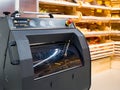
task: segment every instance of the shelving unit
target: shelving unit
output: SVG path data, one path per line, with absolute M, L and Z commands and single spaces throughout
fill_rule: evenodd
M 120 18 L 111 18 L 111 22 L 114 23 L 120 23 Z
M 98 5 L 95 5 L 85 4 L 81 2 L 80 1 L 80 6 L 78 7 L 82 8 L 86 8 L 97 9 L 110 10 L 111 10 L 111 7 L 102 6 Z
M 49 5 L 47 4 L 52 5 L 63 6 L 74 7 L 78 7 L 79 5 L 79 4 L 65 1 L 61 1 L 51 0 L 39 0 L 37 1 L 41 4 L 45 4 Z
M 79 17 L 80 16 L 74 15 L 65 15 L 55 14 L 51 14 L 55 17 L 53 18 L 73 18 L 78 19 Z M 49 18 L 49 16 L 47 15 L 38 15 L 38 17 Z
M 120 36 L 120 31 L 118 30 L 111 30 L 111 35 L 118 36 Z
M 114 46 L 113 42 L 109 42 L 111 43 L 107 43 L 96 45 L 91 45 L 89 46 L 91 54 L 91 59 L 93 60 L 106 57 L 111 56 L 114 54 Z
M 68 18 L 79 19 L 80 21 L 81 17 L 81 13 L 77 14 L 79 13 L 76 13 L 76 7 L 79 7 L 79 4 L 77 3 L 65 1 L 61 0 L 62 1 L 58 0 L 37 0 L 37 10 L 38 12 L 42 12 L 53 13 L 51 14 L 55 17 L 53 18 Z M 47 15 L 38 15 L 38 17 L 40 17 L 45 18 L 50 16 Z
M 94 31 L 90 32 L 83 32 L 83 34 L 87 37 L 100 36 L 110 35 L 112 33 L 109 31 Z
M 114 42 L 114 54 L 115 56 L 119 56 L 120 58 L 120 42 L 116 42 L 118 41 Z
M 112 19 L 111 17 L 111 28 L 112 32 L 111 30 L 112 34 L 111 38 L 114 42 L 115 40 L 114 45 L 114 56 L 116 57 L 120 57 L 120 1 L 118 0 L 112 0 L 111 3 L 112 7 L 111 12 Z M 119 64 L 120 64 L 120 62 L 118 61 L 113 61 L 113 64 L 115 62 Z
M 112 11 L 120 10 L 120 8 L 113 8 L 115 7 L 111 8 Z
M 94 22 L 99 22 L 97 21 L 104 22 L 108 22 L 112 19 L 109 17 L 103 17 L 91 16 L 82 16 L 80 23 L 81 22 L 91 22 L 89 23 Z
M 93 60 L 101 58 L 113 56 L 115 52 L 114 50 L 114 46 L 117 45 L 113 42 L 111 41 L 110 43 L 111 37 L 116 35 L 120 36 L 120 31 L 118 30 L 113 30 L 111 26 L 112 24 L 110 23 L 120 23 L 120 18 L 118 17 L 119 18 L 112 17 L 111 19 L 111 12 L 113 11 L 115 12 L 120 10 L 120 8 L 118 7 L 111 7 L 111 5 L 103 6 L 105 5 L 100 5 L 98 2 L 102 1 L 100 2 L 104 4 L 105 4 L 106 1 L 110 4 L 114 1 L 108 0 L 104 1 L 104 0 L 96 0 L 97 2 L 98 4 L 96 5 L 92 5 L 87 3 L 87 4 L 80 1 L 77 3 L 70 2 L 62 0 L 61 1 L 59 0 L 38 0 L 37 3 L 37 8 L 39 12 L 45 12 L 52 13 L 55 19 L 56 18 L 72 18 L 78 20 L 78 22 L 76 22 L 76 25 L 80 31 L 82 31 L 86 38 L 98 37 L 102 37 L 103 41 L 107 38 L 109 42 L 105 43 L 90 45 L 89 44 L 91 55 L 92 60 Z M 38 15 L 38 17 L 50 17 L 47 15 Z M 85 31 L 84 30 L 84 24 L 87 24 Z M 91 28 L 92 26 L 96 28 Z
M 120 18 L 111 18 L 112 21 L 120 21 Z
M 88 4 L 81 2 L 80 3 L 79 1 L 80 5 L 77 9 L 77 11 L 82 13 L 82 17 L 80 22 L 75 25 L 78 27 L 80 31 L 82 31 L 85 36 L 86 37 L 88 41 L 90 40 L 94 40 L 95 37 L 95 42 L 90 42 L 89 43 L 90 45 L 89 44 L 90 49 L 91 57 L 92 60 L 96 60 L 102 58 L 109 57 L 113 55 L 113 42 L 107 43 L 105 41 L 106 36 L 110 42 L 109 37 L 111 34 L 111 29 L 110 25 L 111 19 L 111 7 L 107 6 L 99 5 L 93 5 L 86 3 Z M 105 42 L 102 43 L 98 43 L 102 41 L 103 41 Z M 91 43 L 95 44 L 93 45 L 91 45 Z M 105 40 L 102 40 L 103 39 Z
M 114 8 L 120 8 L 120 1 L 118 0 L 111 0 L 111 6 Z

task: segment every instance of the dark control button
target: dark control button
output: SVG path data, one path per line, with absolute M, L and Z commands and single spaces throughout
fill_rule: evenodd
M 10 13 L 11 12 L 6 12 L 8 11 L 2 13 L 5 15 L 9 15 Z

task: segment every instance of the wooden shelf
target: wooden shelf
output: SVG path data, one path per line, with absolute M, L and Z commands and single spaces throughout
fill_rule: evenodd
M 65 15 L 55 14 L 51 14 L 55 17 L 53 18 L 75 18 L 76 19 L 80 17 L 73 15 Z M 50 18 L 49 17 L 48 15 L 38 15 L 38 17 L 46 18 Z
M 116 44 L 120 45 L 120 42 L 115 41 L 114 44 Z
M 100 21 L 103 22 L 108 22 L 112 19 L 109 17 L 102 17 L 90 16 L 82 16 L 80 23 L 81 22 L 90 22 L 91 24 L 91 21 L 96 22 Z
M 97 54 L 93 56 L 91 56 L 92 61 L 93 60 L 103 58 L 108 57 L 113 55 L 113 52 L 110 51 L 106 53 Z
M 111 23 L 120 23 L 120 18 L 111 18 Z
M 110 43 L 99 44 L 95 45 L 91 45 L 89 46 L 90 50 L 91 58 L 93 60 L 106 57 L 113 55 L 114 54 L 113 50 L 114 52 L 114 42 L 110 42 Z
M 71 7 L 69 6 L 74 7 L 78 7 L 79 5 L 79 4 L 65 1 L 61 1 L 49 0 L 39 0 L 39 3 L 42 4 L 57 5 L 60 6 L 68 6 Z
M 88 32 L 84 32 L 82 33 L 86 36 L 84 37 L 87 37 L 100 36 L 111 35 L 118 35 L 116 36 L 120 35 L 120 31 L 114 30 L 110 30 L 106 31 L 96 31 Z
M 120 31 L 116 30 L 111 30 L 111 34 L 114 35 L 120 35 Z
M 120 56 L 120 42 L 114 42 L 114 53 L 115 55 Z
M 116 21 L 120 21 L 120 18 L 111 18 L 111 20 Z
M 109 52 L 113 51 L 113 46 L 111 49 L 101 50 L 100 50 L 96 52 L 91 52 L 91 55 L 97 54 L 101 53 L 101 54 L 105 52 Z
M 119 11 L 120 9 L 120 8 L 113 8 L 115 7 L 111 8 L 111 10 Z
M 93 47 L 95 51 L 95 47 L 97 51 L 97 47 L 107 46 L 115 44 L 113 43 L 115 42 L 110 42 L 108 43 L 98 44 L 94 45 L 90 45 L 88 46 L 92 49 Z
M 81 8 L 85 8 L 98 9 L 107 10 L 111 10 L 111 7 L 108 7 L 96 5 L 85 4 L 81 4 Z
M 108 12 L 109 13 L 112 11 L 118 12 L 120 9 L 120 8 L 110 7 L 95 5 L 85 4 L 81 2 L 79 3 L 74 3 L 65 1 L 49 0 L 36 0 L 38 1 L 37 3 L 41 5 L 46 5 L 46 6 L 48 5 L 55 6 L 55 8 L 59 6 L 72 7 L 76 7 L 72 9 L 76 15 L 79 11 L 77 13 L 77 10 L 82 10 L 80 11 L 85 13 L 82 14 L 85 15 L 96 15 L 96 16 L 91 16 L 70 15 L 53 14 L 54 18 L 72 18 L 79 19 L 79 22 L 82 23 L 82 22 L 89 23 L 97 22 L 104 23 L 108 23 L 109 25 L 109 21 L 111 23 L 120 23 L 120 18 L 114 18 L 108 17 L 107 16 L 109 16 L 110 15 L 107 15 L 106 14 Z M 89 45 L 91 57 L 92 60 L 98 59 L 111 56 L 115 54 L 120 54 L 117 50 L 118 50 L 119 47 L 120 49 L 120 41 L 119 43 L 115 42 L 109 42 L 111 43 L 107 43 L 99 44 Z M 113 35 L 117 35 L 119 34 L 120 36 L 120 31 L 115 31 L 107 30 L 109 31 L 100 30 L 100 31 L 84 32 L 83 32 L 86 37 L 99 36 L 111 35 L 115 34 Z M 93 14 L 96 12 L 92 13 L 91 10 L 94 9 L 92 10 L 96 9 L 105 10 L 111 10 L 110 11 L 107 11 L 105 11 L 105 14 L 102 14 L 100 15 L 103 16 L 101 15 L 106 15 L 105 17 L 97 17 L 97 16 L 100 13 Z M 45 17 L 49 18 L 48 14 L 44 15 L 37 15 L 38 17 L 47 18 Z M 83 10 L 86 10 L 86 7 L 88 11 L 89 9 L 90 14 L 88 13 L 86 14 L 86 11 Z M 68 10 L 68 13 L 65 13 L 67 14 L 69 13 L 70 14 Z M 62 8 L 61 12 L 63 10 Z M 64 11 L 66 12 L 65 9 Z M 71 14 L 73 14 L 72 12 Z M 38 8 L 39 10 L 39 7 Z
M 111 34 L 111 31 L 93 31 L 91 32 L 83 32 L 86 37 L 98 36 L 100 36 L 98 35 L 103 36 Z
M 93 45 L 89 45 L 91 57 L 92 61 L 93 60 L 106 57 L 114 55 L 120 56 L 120 42 L 118 41 L 113 42 L 108 43 Z

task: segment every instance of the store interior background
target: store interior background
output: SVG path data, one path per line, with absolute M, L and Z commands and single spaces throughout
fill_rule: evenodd
M 56 16 L 56 18 L 60 18 L 67 17 L 74 18 L 73 21 L 74 21 L 76 26 L 85 36 L 90 48 L 91 57 L 91 61 L 92 71 L 91 70 L 92 78 L 92 85 L 91 90 L 120 90 L 120 64 L 120 0 L 76 0 L 79 2 L 77 3 L 71 1 L 73 0 L 65 0 L 65 2 L 61 4 L 60 2 L 59 4 L 57 1 L 61 1 L 59 0 L 54 0 L 56 1 L 51 0 L 18 0 L 20 1 L 19 6 L 21 11 L 28 11 L 37 12 L 35 11 L 44 12 L 50 12 L 54 13 Z M 0 0 L 0 16 L 5 16 L 1 13 L 4 11 L 14 12 L 15 10 L 15 0 Z M 29 15 L 31 14 L 27 15 L 21 15 L 26 17 L 27 16 L 32 17 L 35 15 Z M 56 15 L 57 12 L 57 14 L 59 13 L 61 15 Z M 40 17 L 46 17 L 44 16 L 37 16 Z M 54 1 L 52 2 L 48 2 L 50 1 Z M 56 4 L 56 3 L 53 2 L 56 2 L 58 3 Z M 70 3 L 65 3 L 68 2 Z
M 17 9 L 14 8 L 18 6 L 19 5 L 15 5 L 15 1 L 18 1 L 16 0 L 0 0 L 0 15 L 3 16 L 3 12 L 6 11 L 8 11 L 12 13 Z M 21 10 L 28 11 L 32 11 L 36 12 L 36 0 L 18 0 L 19 2 L 20 11 Z M 31 16 L 30 14 L 29 16 Z

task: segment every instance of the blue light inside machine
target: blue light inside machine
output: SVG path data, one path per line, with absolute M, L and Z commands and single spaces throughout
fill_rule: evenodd
M 33 59 L 33 65 L 35 76 L 35 78 L 50 74 L 56 72 L 69 68 L 76 66 L 82 66 L 82 64 L 79 53 L 77 49 L 74 45 L 70 44 L 68 47 L 69 48 L 66 48 L 67 46 L 66 43 L 58 43 L 54 44 L 48 44 L 44 45 L 32 46 L 31 48 Z
M 32 66 L 35 67 L 41 65 L 44 63 L 50 62 L 50 59 L 53 63 L 54 58 L 57 58 L 57 55 L 60 55 L 60 51 L 62 50 L 56 49 L 54 50 L 53 51 L 54 51 L 52 55 L 51 53 L 53 52 L 51 51 L 50 53 L 51 55 L 45 59 L 39 62 Z

